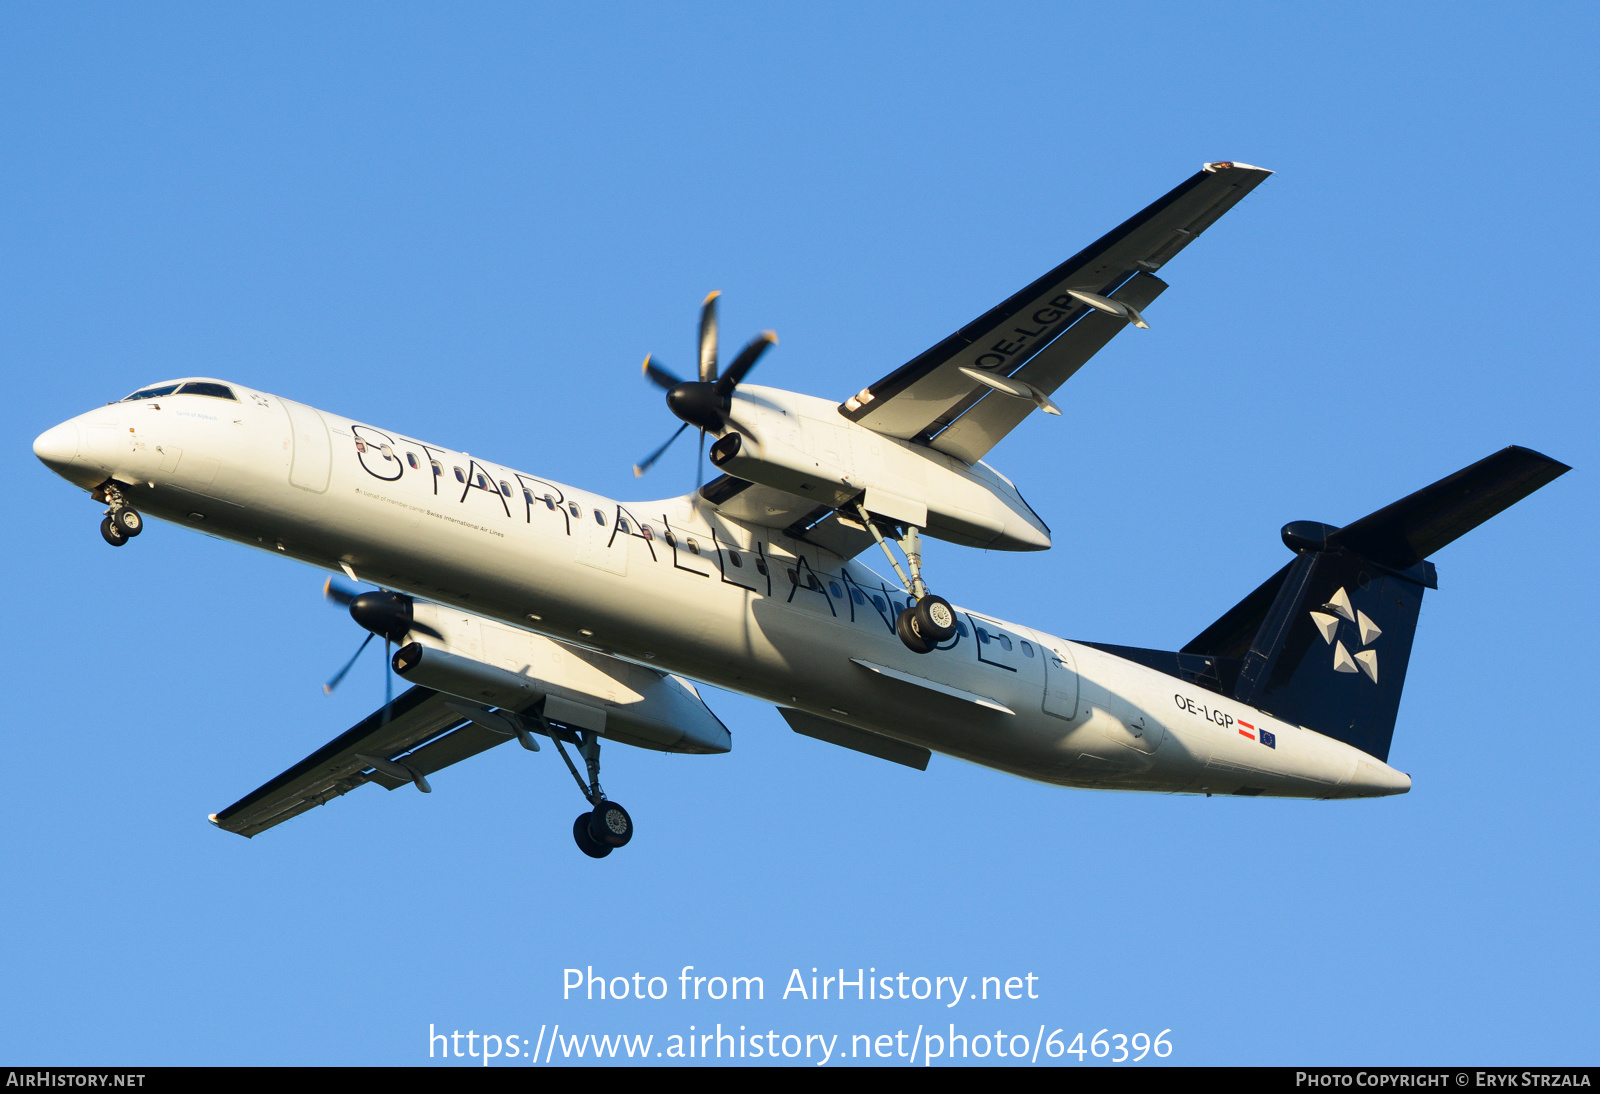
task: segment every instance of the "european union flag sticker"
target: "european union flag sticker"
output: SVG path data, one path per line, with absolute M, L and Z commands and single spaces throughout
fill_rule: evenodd
M 1259 731 L 1259 739 L 1262 744 L 1275 749 L 1275 733 L 1261 728 Z

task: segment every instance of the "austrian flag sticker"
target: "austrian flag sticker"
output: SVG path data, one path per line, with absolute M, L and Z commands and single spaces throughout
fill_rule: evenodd
M 1259 730 L 1250 723 L 1240 720 L 1235 723 L 1239 728 L 1240 735 L 1252 740 L 1258 740 L 1262 744 L 1275 749 L 1275 734 L 1267 730 Z

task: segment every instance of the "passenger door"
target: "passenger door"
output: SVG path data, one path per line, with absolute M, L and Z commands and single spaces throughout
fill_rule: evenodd
M 1069 720 L 1076 718 L 1079 694 L 1079 677 L 1069 649 L 1064 642 L 1047 643 L 1039 642 L 1039 648 L 1046 665 L 1046 685 L 1043 697 L 1043 709 L 1045 713 Z
M 316 409 L 290 400 L 279 398 L 290 420 L 293 443 L 292 461 L 289 477 L 291 485 L 316 493 L 325 493 L 328 487 L 331 473 L 331 441 L 324 419 Z

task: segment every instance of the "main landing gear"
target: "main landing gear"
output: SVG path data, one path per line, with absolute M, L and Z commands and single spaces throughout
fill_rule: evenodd
M 920 533 L 915 526 L 907 525 L 899 542 L 910 570 L 909 579 L 863 505 L 857 503 L 856 508 L 861 521 L 871 533 L 914 600 L 896 617 L 896 630 L 903 644 L 916 653 L 925 654 L 957 635 L 957 623 L 954 608 L 943 598 L 929 593 L 922 579 Z
M 143 517 L 124 499 L 118 486 L 113 482 L 101 488 L 99 494 L 109 504 L 100 526 L 101 535 L 108 544 L 120 547 L 143 531 Z
M 579 742 L 579 750 L 586 763 L 588 778 L 586 782 L 567 753 L 558 732 L 552 729 L 549 735 L 592 809 L 579 815 L 574 821 L 573 836 L 580 850 L 591 858 L 602 858 L 631 841 L 634 829 L 631 818 L 622 805 L 606 799 L 599 782 L 600 760 L 600 738 L 594 731 L 574 730 Z

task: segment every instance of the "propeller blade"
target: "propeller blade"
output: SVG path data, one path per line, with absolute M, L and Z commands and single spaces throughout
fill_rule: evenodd
M 375 636 L 370 632 L 349 660 L 323 687 L 325 695 L 331 694 L 357 661 L 362 653 Z
M 635 465 L 633 469 L 635 477 L 642 477 L 688 427 L 688 423 L 683 423 L 671 436 L 668 440 L 650 455 L 641 463 Z
M 384 645 L 385 678 L 385 700 L 380 725 L 386 725 L 389 718 L 389 714 L 392 703 L 392 665 L 389 652 L 390 642 L 386 637 Z
M 330 576 L 325 583 L 323 591 L 325 598 L 347 608 L 352 601 L 362 591 L 341 582 L 335 583 L 336 579 Z
M 725 402 L 731 395 L 732 391 L 744 378 L 766 350 L 777 343 L 778 339 L 776 333 L 769 330 L 763 332 L 744 347 L 723 376 L 717 381 L 715 391 L 718 399 Z
M 702 428 L 699 432 L 699 448 L 697 453 L 696 470 L 696 483 L 694 496 L 698 505 L 703 479 L 703 462 L 706 431 Z
M 664 390 L 669 390 L 682 381 L 672 373 L 653 362 L 653 355 L 647 355 L 643 362 L 642 371 L 647 379 Z
M 703 382 L 715 382 L 718 377 L 718 330 L 716 301 L 721 292 L 713 291 L 703 300 L 699 336 L 699 379 Z

